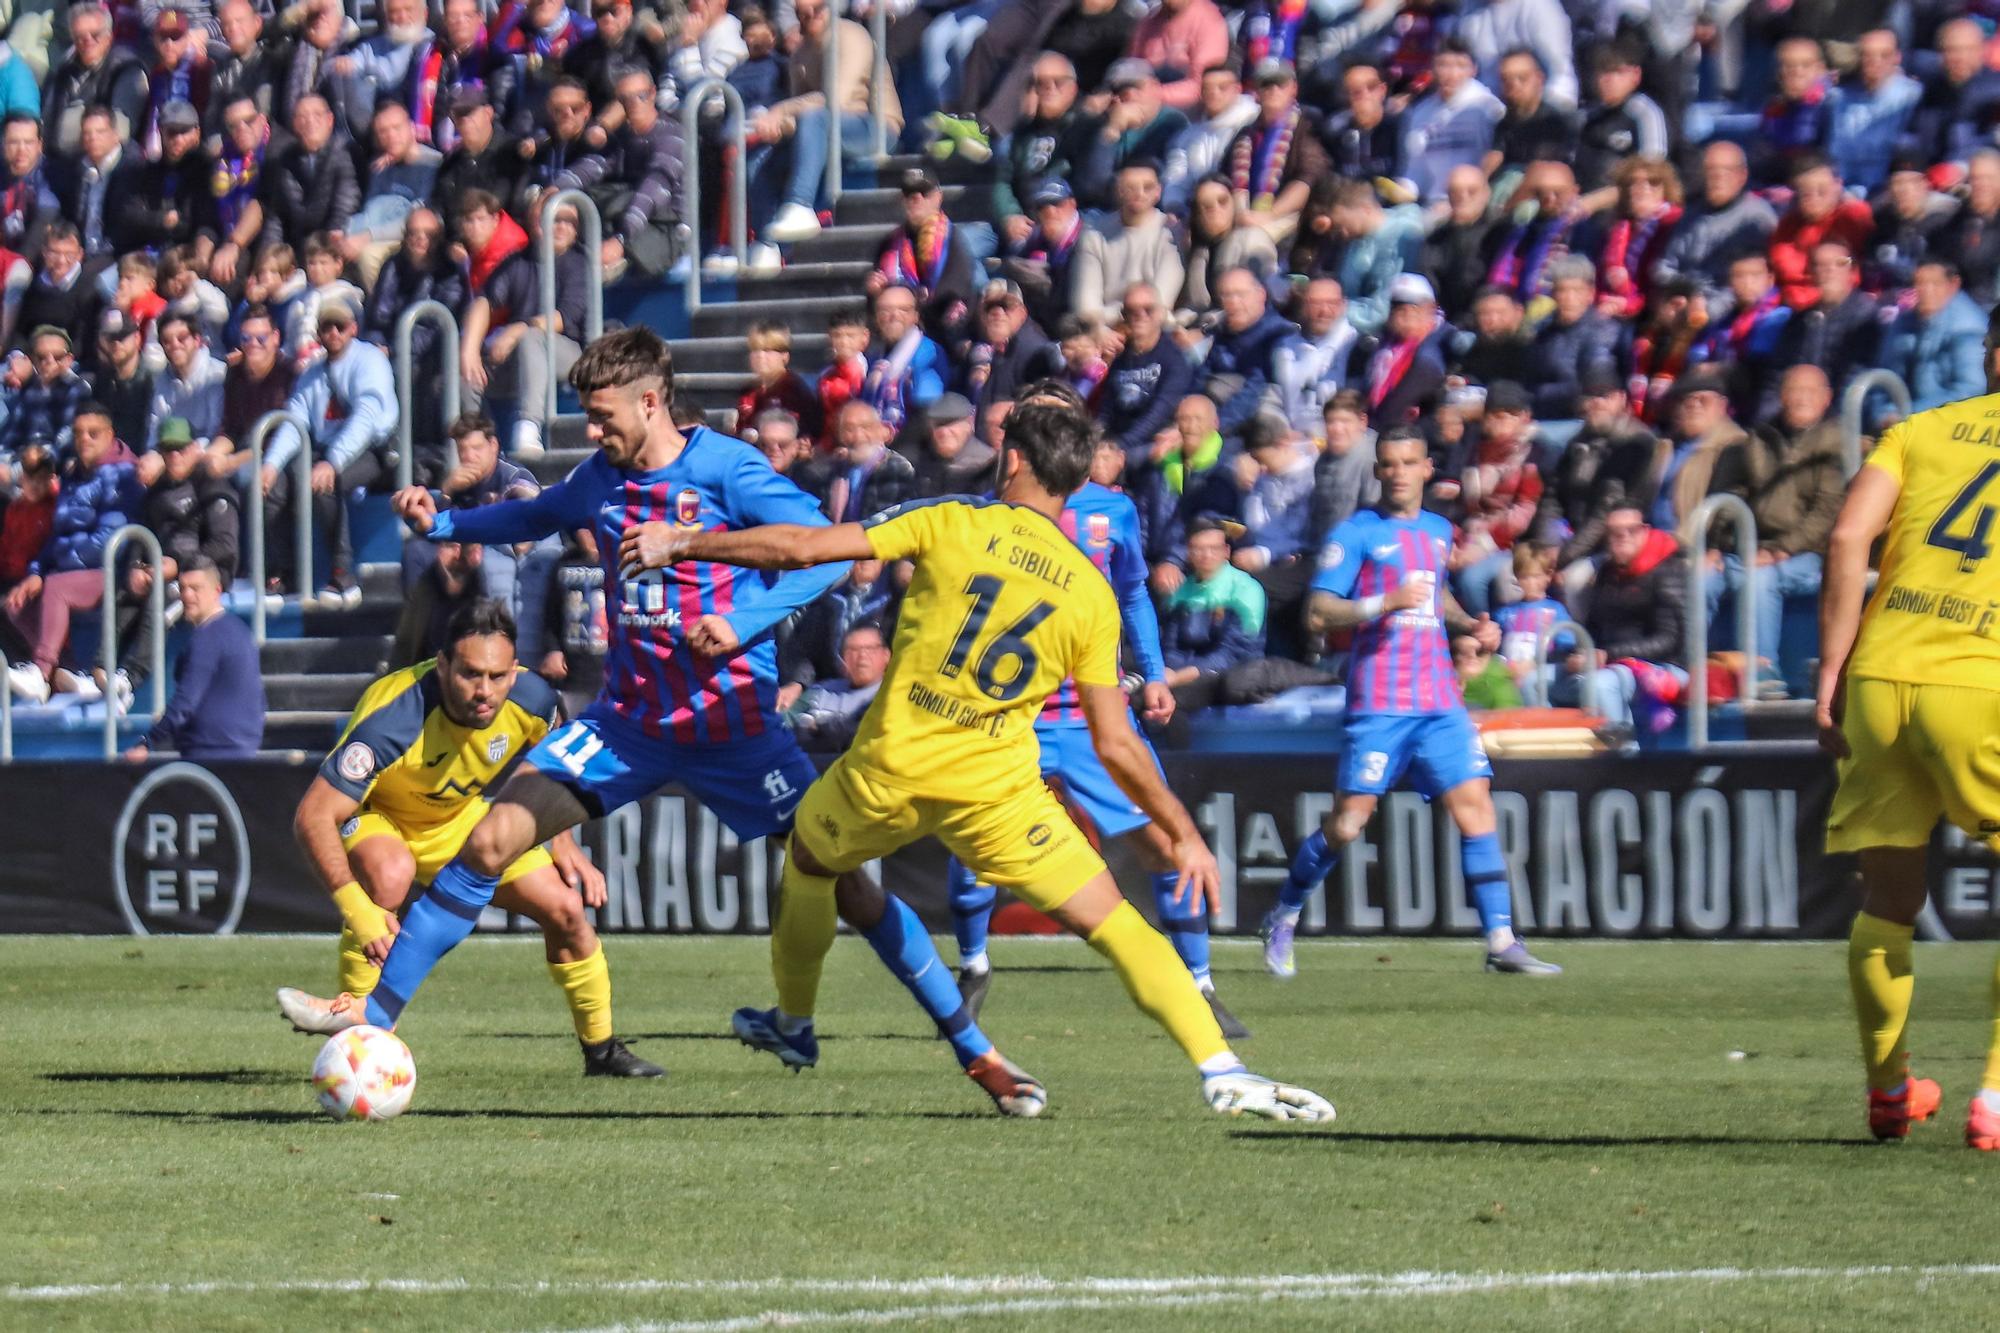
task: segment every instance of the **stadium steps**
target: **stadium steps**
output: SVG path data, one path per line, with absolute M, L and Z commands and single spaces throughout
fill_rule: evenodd
M 378 674 L 372 671 L 355 672 L 267 673 L 264 677 L 268 705 L 274 711 L 305 711 L 350 710 Z
M 736 301 L 786 300 L 809 297 L 850 297 L 864 290 L 863 283 L 874 265 L 867 259 L 792 264 L 772 274 L 741 273 L 734 280 Z
M 705 305 L 691 317 L 692 330 L 697 336 L 734 337 L 740 343 L 752 325 L 763 320 L 771 320 L 795 327 L 803 326 L 823 331 L 828 317 L 837 311 L 861 309 L 866 301 L 857 282 L 855 295 L 810 297 L 787 300 L 761 300 Z
M 741 374 L 747 371 L 746 351 L 743 339 L 735 337 L 708 337 L 676 340 L 673 345 L 677 382 L 696 374 L 728 373 Z M 792 368 L 803 375 L 814 373 L 824 365 L 827 357 L 827 338 L 823 331 L 801 332 L 794 327 L 792 339 Z
M 393 644 L 393 636 L 357 634 L 352 636 L 329 638 L 272 639 L 263 644 L 261 662 L 267 682 L 279 676 L 363 672 L 377 675 L 384 670 Z
M 886 224 L 873 223 L 849 224 L 840 220 L 840 212 L 837 208 L 835 225 L 824 228 L 812 237 L 793 244 L 788 257 L 792 266 L 842 262 L 872 263 L 893 222 Z

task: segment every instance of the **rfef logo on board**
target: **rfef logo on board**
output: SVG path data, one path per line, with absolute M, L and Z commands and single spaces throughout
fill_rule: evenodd
M 112 859 L 118 906 L 133 934 L 232 934 L 242 915 L 250 878 L 250 845 L 240 810 L 226 786 L 205 769 L 191 763 L 175 761 L 148 774 L 129 795 L 115 827 Z

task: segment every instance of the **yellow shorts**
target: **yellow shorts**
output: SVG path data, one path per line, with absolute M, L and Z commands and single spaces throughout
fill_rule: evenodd
M 1872 848 L 1926 846 L 1941 816 L 2000 851 L 2000 691 L 1960 686 L 1909 684 L 1857 677 L 1848 682 L 1843 730 L 1852 756 L 1839 764 L 1839 785 L 1830 807 L 1826 847 L 1830 853 Z
M 426 887 L 455 856 L 488 807 L 484 801 L 471 802 L 467 811 L 438 826 L 409 832 L 383 814 L 370 810 L 362 811 L 341 826 L 343 847 L 350 852 L 367 839 L 383 836 L 394 838 L 408 847 L 416 861 L 415 883 Z M 554 863 L 545 847 L 538 845 L 511 863 L 501 877 L 500 884 L 508 885 Z
M 983 882 L 1008 889 L 1041 912 L 1056 909 L 1106 866 L 1051 792 L 1038 781 L 994 801 L 960 802 L 910 794 L 865 767 L 842 758 L 810 786 L 797 811 L 795 830 L 820 862 L 835 873 L 846 872 L 932 834 Z

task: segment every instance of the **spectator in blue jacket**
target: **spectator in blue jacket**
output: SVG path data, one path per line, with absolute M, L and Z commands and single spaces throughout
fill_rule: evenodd
M 1341 289 L 1347 299 L 1347 322 L 1363 334 L 1379 334 L 1386 323 L 1390 306 L 1389 288 L 1399 274 L 1420 270 L 1425 229 L 1423 216 L 1416 206 L 1408 203 L 1385 211 L 1372 181 L 1346 180 L 1336 188 L 1331 211 L 1332 228 L 1345 240 L 1338 275 Z
M 380 348 L 358 339 L 358 315 L 342 301 L 332 299 L 319 306 L 318 333 L 325 355 L 302 373 L 286 404 L 286 413 L 308 424 L 311 438 L 302 441 L 295 426 L 288 423 L 275 431 L 264 465 L 266 531 L 273 529 L 293 500 L 289 462 L 302 446 L 313 453 L 310 501 L 314 526 L 328 534 L 334 562 L 320 602 L 351 608 L 359 603 L 361 593 L 350 572 L 355 567 L 345 497 L 382 479 L 388 468 L 382 451 L 398 425 L 397 395 L 389 359 Z M 280 556 L 293 548 L 282 540 L 267 548 Z M 303 583 L 307 571 L 286 571 Z
M 1987 321 L 1976 302 L 1961 290 L 1961 273 L 1952 262 L 1940 259 L 1923 262 L 1915 272 L 1915 305 L 1898 316 L 1885 335 L 1881 364 L 1899 374 L 1910 389 L 1913 411 L 1919 412 L 1986 392 L 1983 352 Z
M 1124 291 L 1121 302 L 1127 331 L 1123 348 L 1111 363 L 1097 397 L 1096 416 L 1105 433 L 1125 452 L 1127 481 L 1135 482 L 1150 462 L 1155 439 L 1170 428 L 1177 405 L 1193 390 L 1197 372 L 1184 351 L 1162 332 L 1168 308 L 1159 291 L 1150 284 L 1137 282 Z
M 1209 676 L 1218 675 L 1263 655 L 1265 594 L 1254 578 L 1230 565 L 1228 537 L 1219 522 L 1201 519 L 1190 528 L 1187 545 L 1188 578 L 1176 588 L 1161 619 L 1162 647 L 1169 685 L 1179 690 Z
M 1537 330 L 1529 351 L 1534 416 L 1543 421 L 1578 419 L 1580 415 L 1580 385 L 1593 370 L 1616 369 L 1620 327 L 1595 308 L 1595 265 L 1583 256 L 1570 255 L 1549 264 L 1554 310 Z
M 873 339 L 866 353 L 867 367 L 858 397 L 870 404 L 893 435 L 900 433 L 916 409 L 926 406 L 945 392 L 945 375 L 950 369 L 943 347 L 925 335 L 920 322 L 916 292 L 906 285 L 888 285 L 873 296 Z
M 101 406 L 90 402 L 78 410 L 73 422 L 73 449 L 64 464 L 49 537 L 39 556 L 30 564 L 28 576 L 10 590 L 2 605 L 29 647 L 30 662 L 9 667 L 9 685 L 16 697 L 46 703 L 53 689 L 76 690 L 79 682 L 58 668 L 73 613 L 97 607 L 103 594 L 102 555 L 112 533 L 134 521 L 144 500 L 132 452 L 114 436 L 110 414 Z
M 1169 596 L 1183 581 L 1187 564 L 1186 540 L 1192 524 L 1201 519 L 1234 518 L 1241 507 L 1235 466 L 1241 448 L 1218 431 L 1216 405 L 1207 396 L 1197 393 L 1184 398 L 1176 408 L 1173 436 L 1155 449 L 1156 468 L 1145 476 L 1134 498 L 1141 511 L 1146 556 L 1155 593 Z
M 1222 324 L 1215 330 L 1206 363 L 1205 393 L 1220 406 L 1217 426 L 1225 436 L 1237 437 L 1276 384 L 1277 350 L 1300 334 L 1297 326 L 1268 309 L 1268 290 L 1249 268 L 1236 268 L 1223 273 L 1216 286 L 1222 310 Z
M 1859 66 L 1855 75 L 1832 91 L 1828 151 L 1843 182 L 1872 194 L 1887 181 L 1890 163 L 1922 94 L 1922 87 L 1902 70 L 1902 53 L 1896 35 L 1885 28 L 1863 33 L 1855 46 Z
M 262 741 L 267 705 L 256 642 L 246 623 L 223 610 L 220 572 L 211 560 L 197 555 L 181 566 L 178 582 L 184 621 L 192 630 L 177 663 L 173 696 L 146 738 L 124 754 L 128 761 L 143 762 L 153 750 L 170 750 L 191 761 L 254 756 Z

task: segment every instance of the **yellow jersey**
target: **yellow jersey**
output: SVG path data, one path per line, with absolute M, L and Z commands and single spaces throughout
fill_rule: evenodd
M 2000 545 L 1993 518 L 2000 507 L 2000 393 L 1969 399 L 1915 415 L 1887 430 L 1866 461 L 1897 479 L 1901 489 L 1884 538 L 1877 587 L 1865 607 L 1850 675 L 1911 684 L 1957 685 L 2000 691 Z
M 452 721 L 443 708 L 435 658 L 381 677 L 365 691 L 337 745 L 318 770 L 329 784 L 412 833 L 449 823 L 475 798 L 482 798 L 558 720 L 559 700 L 554 688 L 525 668 L 518 668 L 507 699 L 488 726 L 474 729 Z
M 913 793 L 967 801 L 997 798 L 1041 781 L 1034 724 L 1046 698 L 1069 676 L 1084 685 L 1118 686 L 1119 610 L 1108 581 L 1055 522 L 1032 509 L 1006 502 L 946 497 L 897 506 L 865 521 L 869 541 L 878 559 L 915 561 L 915 574 L 900 608 L 888 672 L 848 753 L 878 778 Z

